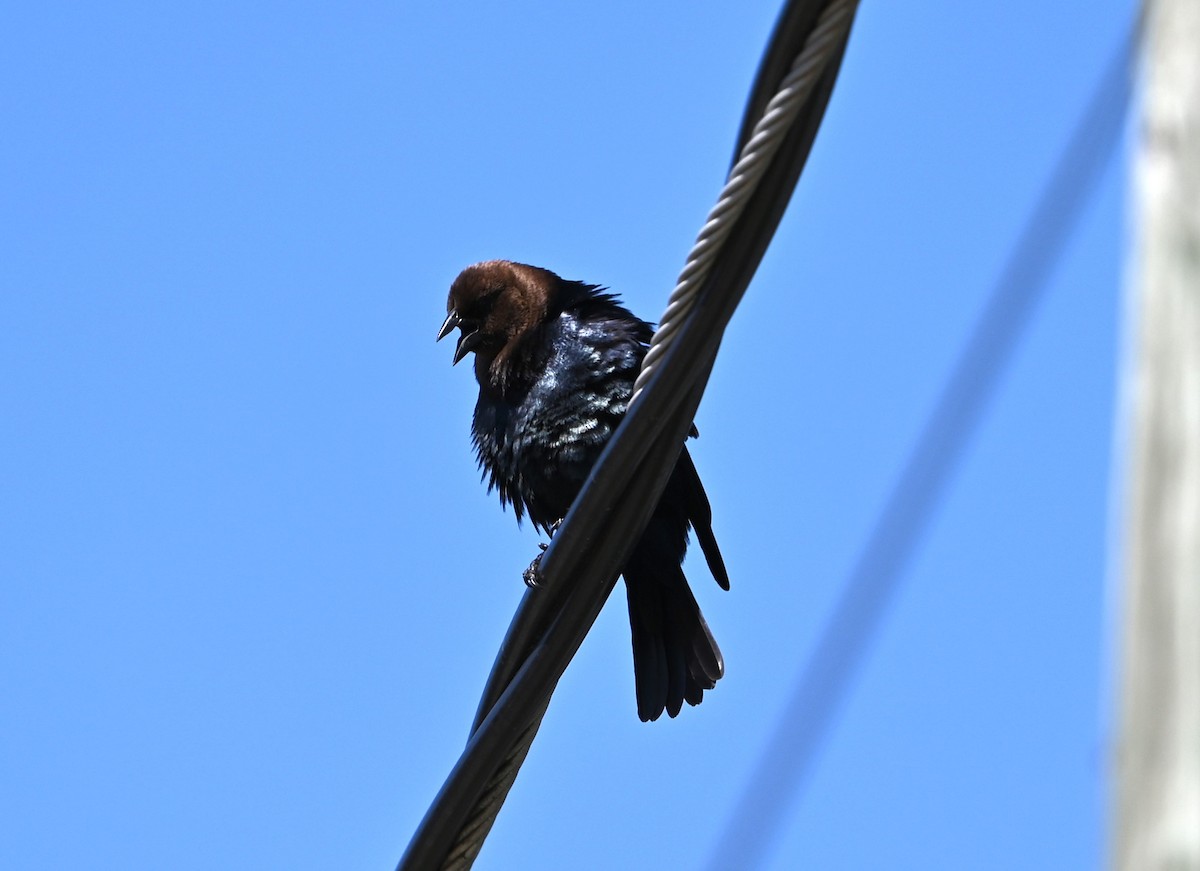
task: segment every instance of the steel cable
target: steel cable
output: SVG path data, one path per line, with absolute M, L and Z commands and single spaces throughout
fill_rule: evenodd
M 815 28 L 795 60 L 789 73 L 755 125 L 728 177 L 727 181 L 689 253 L 652 341 L 635 384 L 631 405 L 636 402 L 694 305 L 698 294 L 732 229 L 740 217 L 801 109 L 806 103 L 832 54 L 843 46 L 858 0 L 833 0 L 822 12 Z
M 839 36 L 826 29 L 814 70 L 792 62 L 807 82 L 792 81 L 788 104 L 793 121 L 787 130 L 774 120 L 770 155 L 755 144 L 758 156 L 745 167 L 747 177 L 734 185 L 741 198 L 737 217 L 721 214 L 723 250 L 707 258 L 707 279 L 694 279 L 689 312 L 672 312 L 669 338 L 659 339 L 654 372 L 641 380 L 642 400 L 627 413 L 541 559 L 541 588 L 528 591 L 515 615 L 483 693 L 468 744 L 413 837 L 398 867 L 399 871 L 471 867 L 535 735 L 555 685 L 593 623 L 662 492 L 703 393 L 724 330 L 767 247 L 809 153 L 837 75 L 857 3 L 846 0 L 801 0 L 785 5 L 758 75 L 739 139 L 739 152 L 753 136 L 745 134 L 781 85 L 778 66 L 802 53 L 821 23 L 832 17 L 841 28 Z M 845 11 L 824 17 L 833 6 Z

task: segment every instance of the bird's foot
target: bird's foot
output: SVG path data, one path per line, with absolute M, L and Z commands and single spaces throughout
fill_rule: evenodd
M 539 542 L 540 553 L 535 557 L 523 574 L 523 579 L 527 587 L 532 589 L 536 589 L 540 587 L 540 562 L 548 546 L 547 544 Z

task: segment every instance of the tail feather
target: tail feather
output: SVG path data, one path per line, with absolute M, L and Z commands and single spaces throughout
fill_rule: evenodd
M 690 678 L 690 672 L 688 658 L 691 651 L 686 637 L 680 637 L 681 630 L 686 631 L 686 627 L 679 626 L 669 617 L 665 626 L 664 642 L 668 679 L 665 709 L 672 719 L 681 711 Z
M 706 690 L 712 690 L 724 671 L 722 655 L 697 603 L 681 567 L 687 544 L 687 527 L 691 525 L 708 564 L 719 584 L 728 590 L 729 579 L 711 527 L 711 506 L 685 447 L 656 510 L 623 569 L 630 617 L 638 714 L 643 721 L 656 720 L 665 709 L 670 718 L 678 715 L 684 703 L 699 705 Z
M 639 718 L 644 721 L 657 719 L 664 706 L 669 687 L 668 662 L 663 634 L 661 630 L 662 620 L 660 603 L 653 597 L 644 595 L 636 580 L 631 584 L 627 579 L 626 585 L 631 627 L 637 703 Z
M 724 673 L 723 661 L 718 647 L 701 613 L 697 607 L 697 614 L 702 632 L 694 635 L 692 639 L 692 661 L 698 668 L 692 672 L 694 677 L 699 683 L 705 683 L 704 689 L 712 689 Z
M 687 514 L 687 518 L 692 527 L 710 570 L 719 585 L 726 590 L 730 590 L 730 582 L 726 568 L 712 529 L 712 516 L 711 505 L 686 446 L 681 451 L 672 480 L 679 480 L 684 488 L 683 501 Z
M 723 673 L 722 656 L 678 564 L 661 566 L 653 573 L 646 573 L 646 567 L 632 563 L 626 567 L 625 578 L 632 634 L 635 683 L 639 718 L 645 721 L 656 720 L 665 709 L 671 718 L 681 711 L 684 702 L 694 706 L 701 702 L 704 690 L 711 690 Z

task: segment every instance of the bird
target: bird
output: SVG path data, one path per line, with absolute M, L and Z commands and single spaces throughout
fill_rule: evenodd
M 465 268 L 451 284 L 438 342 L 459 329 L 453 365 L 472 353 L 479 393 L 472 420 L 472 442 L 489 491 L 497 490 L 503 507 L 511 506 L 519 526 L 524 516 L 550 536 L 564 517 L 626 411 L 641 364 L 654 329 L 631 313 L 614 294 L 599 285 L 563 279 L 548 269 L 504 260 L 489 260 Z M 711 505 L 685 444 L 652 516 L 622 568 L 631 628 L 637 712 L 643 722 L 678 716 L 685 701 L 694 707 L 725 673 L 723 658 L 681 567 L 692 529 L 715 581 L 728 591 L 729 577 L 713 532 Z

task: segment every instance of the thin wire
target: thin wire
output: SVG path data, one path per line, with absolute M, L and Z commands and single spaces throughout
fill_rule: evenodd
M 1126 37 L 1108 66 L 1057 163 L 980 318 L 878 519 L 807 664 L 797 677 L 791 697 L 723 831 L 708 867 L 714 871 L 761 868 L 776 844 L 784 820 L 795 803 L 833 719 L 896 592 L 903 571 L 971 437 L 1066 244 L 1104 168 L 1115 151 L 1129 99 L 1135 37 Z
M 631 405 L 637 400 L 695 304 L 696 299 L 734 225 L 738 221 L 801 109 L 807 102 L 830 57 L 843 46 L 858 0 L 833 0 L 821 14 L 816 27 L 754 128 L 687 258 L 650 345 L 634 387 Z

